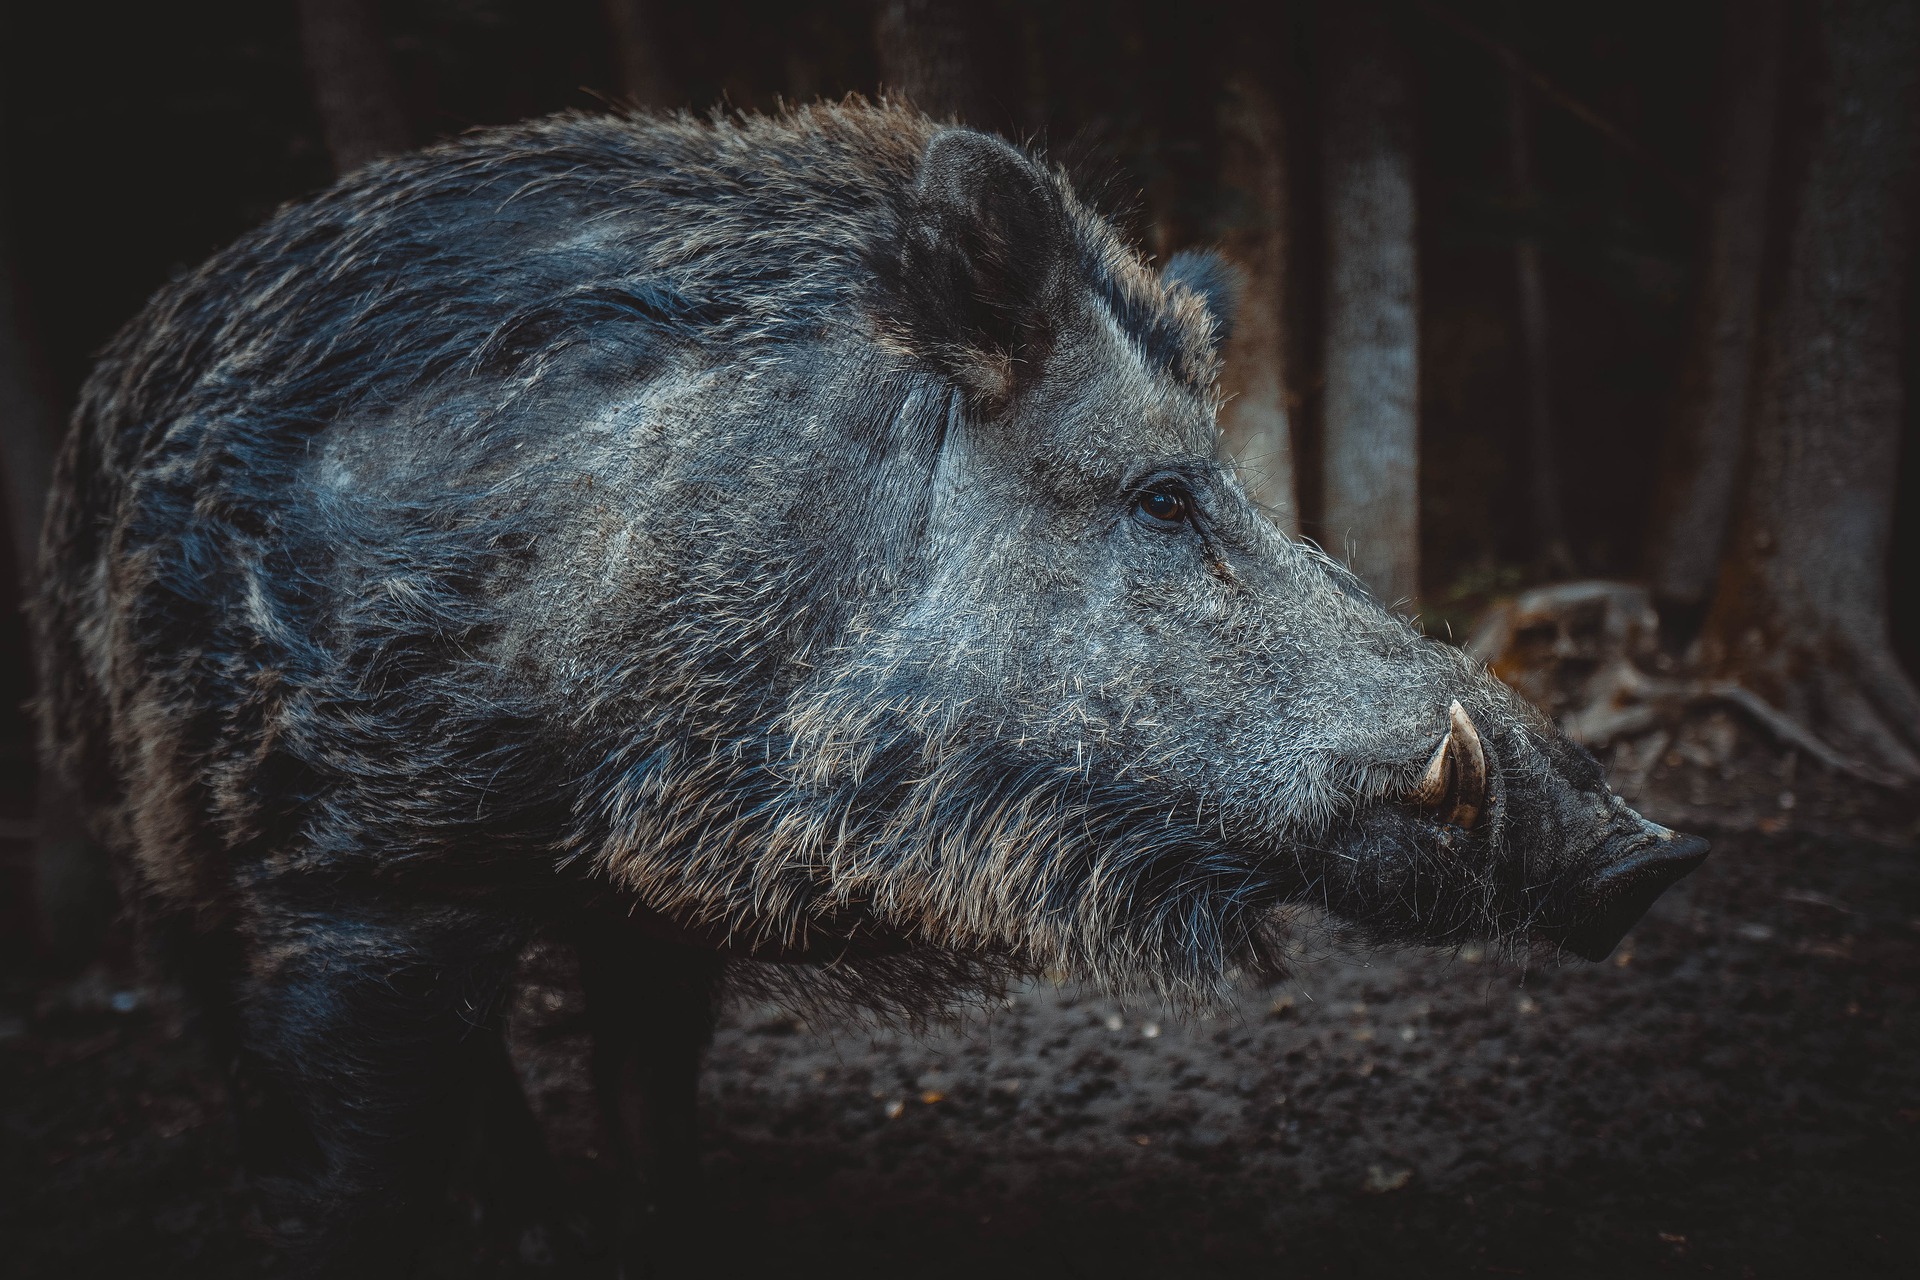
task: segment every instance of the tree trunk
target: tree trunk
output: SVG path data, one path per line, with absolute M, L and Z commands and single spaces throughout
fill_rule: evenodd
M 883 88 L 900 93 L 933 117 L 981 125 L 986 120 L 977 64 L 966 19 L 967 9 L 956 0 L 881 0 L 876 9 L 874 34 Z
M 1661 612 L 1687 630 L 1697 627 L 1712 590 L 1733 509 L 1749 417 L 1776 134 L 1786 15 L 1786 0 L 1725 0 L 1722 7 L 1722 64 L 1713 195 L 1707 230 L 1705 268 L 1655 506 L 1656 529 L 1650 543 L 1650 577 Z
M 5 492 L 16 579 L 22 586 L 23 597 L 31 589 L 39 542 L 41 518 L 58 435 L 52 403 L 39 375 L 12 269 L 10 233 L 0 209 L 0 468 L 4 468 Z
M 1244 282 L 1224 360 L 1223 389 L 1228 397 L 1222 413 L 1223 447 L 1240 469 L 1250 497 L 1291 534 L 1299 531 L 1288 375 L 1289 330 L 1286 303 L 1289 264 L 1288 191 L 1284 120 L 1265 79 L 1249 67 L 1231 71 L 1224 87 L 1220 122 L 1222 198 L 1230 212 L 1220 248 L 1243 273 Z
M 1515 282 L 1523 368 L 1530 521 L 1538 555 L 1552 575 L 1569 575 L 1574 569 L 1563 522 L 1552 400 L 1548 313 L 1541 244 L 1537 230 L 1539 198 L 1534 176 L 1533 105 L 1531 93 L 1516 64 L 1509 60 L 1506 75 L 1508 107 L 1508 177 L 1511 197 L 1524 224 L 1514 243 Z
M 58 437 L 58 423 L 51 396 L 37 371 L 36 351 L 14 272 L 8 211 L 0 206 L 0 462 L 3 466 L 15 578 L 21 600 L 29 599 L 36 583 L 41 520 Z M 54 961 L 67 966 L 92 956 L 111 919 L 115 900 L 104 853 L 86 837 L 78 799 L 47 769 L 37 771 L 34 802 L 34 908 L 42 943 Z
M 1408 70 L 1404 50 L 1378 6 L 1356 0 L 1320 8 L 1324 113 L 1327 284 L 1326 291 L 1324 427 L 1324 520 L 1327 536 L 1379 598 L 1393 604 L 1418 593 L 1418 336 L 1415 178 Z
M 611 38 L 621 97 L 632 105 L 645 108 L 664 108 L 680 103 L 679 89 L 663 55 L 652 0 L 604 0 L 603 11 Z M 796 97 L 811 98 L 812 93 L 796 93 Z
M 1021 72 L 1019 125 L 1030 137 L 1044 137 L 1052 119 L 1052 91 L 1045 53 L 1043 32 L 1039 16 L 1032 5 L 1022 5 L 1019 10 L 1019 36 L 1021 43 Z
M 1920 697 L 1892 653 L 1886 605 L 1886 577 L 1905 404 L 1906 315 L 1915 211 L 1916 110 L 1920 102 L 1920 7 L 1908 0 L 1816 0 L 1805 41 L 1810 65 L 1804 162 L 1785 244 L 1784 279 L 1763 337 L 1749 465 L 1741 509 L 1701 640 L 1706 666 L 1738 680 L 1861 764 L 1892 779 L 1920 780 Z
M 325 139 L 337 173 L 347 174 L 380 156 L 410 149 L 413 141 L 391 62 L 376 0 L 299 0 L 298 13 L 304 54 Z

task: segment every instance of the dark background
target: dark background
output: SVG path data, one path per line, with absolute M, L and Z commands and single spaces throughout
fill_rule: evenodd
M 1605 4 L 1458 0 L 1445 11 L 1515 50 L 1528 65 L 1617 124 L 1646 152 L 1637 157 L 1549 102 L 1537 109 L 1538 202 L 1517 208 L 1506 174 L 1506 85 L 1497 59 L 1424 5 L 1393 8 L 1414 61 L 1420 209 L 1422 605 L 1429 622 L 1460 629 L 1487 600 L 1549 577 L 1525 515 L 1523 375 L 1512 260 L 1515 237 L 1531 234 L 1545 246 L 1560 487 L 1576 573 L 1630 579 L 1645 572 L 1649 520 L 1701 263 L 1720 7 L 1700 0 L 1626 0 Z M 46 395 L 64 418 L 96 352 L 162 282 L 333 177 L 290 2 L 9 5 L 0 34 L 0 175 L 21 318 Z M 1767 1085 L 1688 1113 L 1742 1132 L 1800 1124 L 1809 1136 L 1716 1192 L 1715 1214 L 1730 1239 L 1753 1225 L 1739 1215 L 1808 1150 L 1862 1181 L 1814 1180 L 1807 1203 L 1899 1206 L 1912 1184 L 1911 1158 L 1889 1154 L 1914 1120 L 1889 1121 L 1896 1094 L 1912 1109 L 1911 1068 L 1859 1084 L 1859 1053 L 1885 1065 L 1889 1048 L 1875 1002 L 1908 1000 L 1915 912 L 1909 848 L 1895 858 L 1884 838 L 1850 867 L 1847 898 L 1878 903 L 1884 946 L 1852 948 L 1866 916 L 1820 918 L 1830 952 L 1800 952 L 1800 977 L 1779 977 L 1759 929 L 1789 933 L 1805 924 L 1784 906 L 1854 847 L 1722 843 L 1722 858 L 1752 855 L 1751 927 L 1715 918 L 1712 890 L 1696 886 L 1686 915 L 1655 916 L 1646 953 L 1689 975 L 1684 1000 L 1701 1002 L 1730 1081 L 1744 1079 L 1738 1053 L 1776 1034 L 1798 1035 L 1815 1062 L 1802 1075 L 1786 1049 L 1764 1063 Z M 1065 162 L 1154 257 L 1212 239 L 1226 220 L 1217 186 L 1210 51 L 1235 38 L 1275 50 L 1292 157 L 1298 310 L 1313 313 L 1319 213 L 1313 45 L 1302 6 L 1278 6 L 1257 22 L 1212 6 L 1049 0 L 981 4 L 979 23 L 998 34 L 982 67 L 992 124 Z M 416 142 L 562 109 L 596 109 L 618 98 L 617 59 L 598 0 L 387 0 L 380 8 Z M 857 0 L 656 5 L 660 54 L 689 109 L 769 110 L 786 101 L 877 90 L 871 7 Z M 0 959 L 26 972 L 34 956 L 27 817 L 31 814 L 30 682 L 15 584 L 0 574 L 0 823 Z M 1920 666 L 1920 397 L 1909 396 L 1890 585 L 1894 641 L 1910 672 Z M 1319 536 L 1312 334 L 1296 392 L 1304 533 Z M 1615 1151 L 1566 1188 L 1629 1200 L 1636 1159 L 1688 1195 L 1676 1164 L 1655 1148 L 1630 1159 Z M 1644 975 L 1635 991 L 1663 1036 L 1698 1032 L 1675 988 Z M 170 1037 L 151 1027 L 114 1046 L 196 1080 Z M 801 1181 L 831 1175 L 832 1157 L 766 1141 L 763 1158 Z M 1554 1206 L 1516 1163 L 1512 1190 L 1540 1239 L 1552 1238 Z M 1716 787 L 1749 768 L 1758 805 L 1772 804 L 1775 762 L 1748 754 L 1718 765 Z M 969 1218 L 939 1228 L 983 1268 L 1005 1263 Z M 1681 1265 L 1651 1211 L 1636 1267 Z M 1424 1238 L 1399 1239 L 1374 1257 L 1382 1269 L 1420 1269 Z M 1871 1139 L 1849 1147 L 1832 1115 L 1871 1110 Z M 1449 1240 L 1462 1231 L 1457 1204 L 1420 1201 Z M 784 1094 L 735 1120 L 780 1128 Z M 1810 1266 L 1831 1245 L 1800 1234 L 1787 1255 Z M 1620 998 L 1564 1005 L 1563 1031 Z M 933 1161 L 972 1159 L 958 1137 L 933 1141 Z M 1683 1071 L 1696 1042 L 1680 1038 L 1658 1059 Z M 1710 945 L 1734 974 L 1686 968 Z M 1355 1231 L 1391 1230 L 1370 1200 Z M 1910 342 L 1908 387 L 1920 385 L 1920 342 Z M 1669 795 L 1684 810 L 1693 784 L 1675 774 Z M 114 1075 L 101 1089 L 167 1089 Z M 226 1177 L 218 1144 L 198 1176 Z M 1539 1246 L 1534 1274 L 1552 1273 L 1554 1247 Z M 1837 802 L 1829 826 L 1845 826 L 1860 810 Z M 1722 1259 L 1733 1275 L 1753 1262 L 1736 1248 Z M 729 1055 L 754 1031 L 734 1027 L 722 1043 Z M 1583 1264 L 1604 1267 L 1610 1246 L 1602 1239 Z M 1308 1231 L 1340 1233 L 1338 1213 Z M 1074 1221 L 1108 1223 L 1097 1206 Z M 1906 1170 L 1884 1181 L 1877 1160 Z
M 1430 600 L 1531 557 L 1519 488 L 1521 394 L 1509 246 L 1522 229 L 1545 240 L 1562 491 L 1579 571 L 1605 577 L 1639 570 L 1659 447 L 1682 350 L 1700 245 L 1719 8 L 1701 0 L 1551 5 L 1466 0 L 1452 9 L 1629 132 L 1684 188 L 1548 103 L 1537 111 L 1539 206 L 1519 212 L 1505 189 L 1505 86 L 1496 60 L 1452 27 L 1414 8 L 1403 15 L 1416 68 L 1421 220 L 1423 590 Z M 289 3 L 138 5 L 14 5 L 5 39 L 4 172 L 23 300 L 53 398 L 65 410 L 97 350 L 161 282 L 332 177 Z M 983 62 L 996 125 L 1063 158 L 1155 255 L 1208 240 L 1220 218 L 1211 161 L 1209 60 L 1224 16 L 1214 8 L 1050 0 L 1029 6 L 982 5 L 1021 44 Z M 381 8 L 417 141 L 563 109 L 594 109 L 618 98 L 616 71 L 601 6 L 593 0 L 394 0 Z M 767 109 L 786 101 L 877 89 L 868 5 L 857 1 L 787 4 L 718 1 L 656 7 L 660 46 L 689 108 Z M 1281 41 L 1295 168 L 1303 290 L 1314 261 L 1314 70 L 1310 39 Z M 1915 593 L 1894 590 L 1903 652 L 1916 652 Z M 1302 381 L 1304 451 L 1312 451 L 1313 385 Z M 1916 530 L 1911 474 L 1898 517 L 1905 535 Z M 1895 584 L 1913 580 L 1911 555 L 1895 557 Z M 1315 534 L 1312 484 L 1303 493 L 1307 534 Z M 1247 42 L 1291 34 L 1246 25 Z M 1272 27 L 1299 21 L 1293 10 L 1275 5 Z

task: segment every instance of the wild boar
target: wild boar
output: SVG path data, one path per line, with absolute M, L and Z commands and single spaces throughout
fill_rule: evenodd
M 1610 793 L 1596 764 L 1458 650 L 1423 638 L 1336 563 L 1268 522 L 1215 454 L 1216 362 L 1229 310 L 1221 265 L 1203 254 L 1154 270 L 1049 166 L 997 138 L 859 101 L 764 117 L 565 116 L 476 135 L 373 166 L 277 216 L 160 293 L 100 359 L 58 466 L 37 605 L 47 758 L 79 787 L 153 934 L 197 992 L 216 1042 L 283 1127 L 267 1148 L 287 1221 L 315 1266 L 359 1273 L 394 1265 L 461 1115 L 456 1078 L 515 1093 L 498 1034 L 499 996 L 536 931 L 574 941 L 600 1036 L 594 1075 L 611 1110 L 638 1071 L 639 1133 L 622 1147 L 645 1207 L 691 1183 L 693 1086 L 726 964 L 812 964 L 846 997 L 921 1009 L 1016 973 L 1059 968 L 1097 983 L 1209 996 L 1236 974 L 1280 971 L 1286 904 L 1314 903 L 1379 941 L 1441 944 L 1488 937 L 1600 956 L 1706 846 L 1644 821 Z

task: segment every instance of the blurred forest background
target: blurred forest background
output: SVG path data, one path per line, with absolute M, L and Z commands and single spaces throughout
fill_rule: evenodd
M 302 195 L 376 156 L 491 124 L 563 109 L 753 110 L 892 87 L 928 108 L 1027 141 L 1067 167 L 1153 256 L 1218 244 L 1241 269 L 1246 289 L 1228 364 L 1227 445 L 1277 519 L 1341 555 L 1435 632 L 1463 640 L 1477 622 L 1485 655 L 1602 746 L 1714 701 L 1840 772 L 1883 784 L 1920 778 L 1920 707 L 1909 677 L 1920 649 L 1920 448 L 1915 448 L 1914 121 L 1920 43 L 1911 4 L 1677 0 L 1545 5 L 1506 0 L 1153 4 L 994 0 L 710 0 L 288 0 L 282 3 L 8 7 L 3 37 L 0 378 L 12 564 L 0 613 L 0 742 L 6 777 L 3 945 L 21 955 L 34 876 L 28 664 L 18 609 L 51 451 L 94 353 L 160 283 Z M 1535 667 L 1581 658 L 1543 683 Z

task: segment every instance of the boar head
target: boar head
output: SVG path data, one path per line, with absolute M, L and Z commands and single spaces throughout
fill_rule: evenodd
M 704 754 L 707 782 L 663 787 L 654 766 L 606 860 L 650 897 L 765 954 L 817 955 L 822 940 L 862 937 L 1165 989 L 1211 990 L 1233 969 L 1279 970 L 1288 903 L 1316 906 L 1375 941 L 1448 945 L 1486 937 L 1603 958 L 1659 893 L 1704 858 L 1705 844 L 1642 819 L 1611 793 L 1595 761 L 1458 649 L 1423 637 L 1331 558 L 1278 530 L 1217 457 L 1215 367 L 1227 309 L 1217 263 L 1182 257 L 1157 276 L 1075 199 L 1064 180 L 1005 143 L 965 130 L 930 131 L 888 233 L 869 247 L 859 311 L 864 357 L 818 356 L 790 416 L 860 424 L 823 430 L 796 501 L 710 523 L 703 538 L 737 541 L 750 518 L 761 583 L 732 605 L 711 594 L 682 607 L 739 619 L 710 654 L 776 653 L 770 722 Z M 730 852 L 662 858 L 697 801 L 703 839 Z M 808 618 L 804 640 L 769 639 L 769 600 L 780 619 Z M 717 821 L 711 795 L 718 775 L 740 798 Z M 736 563 L 709 580 L 754 575 Z

